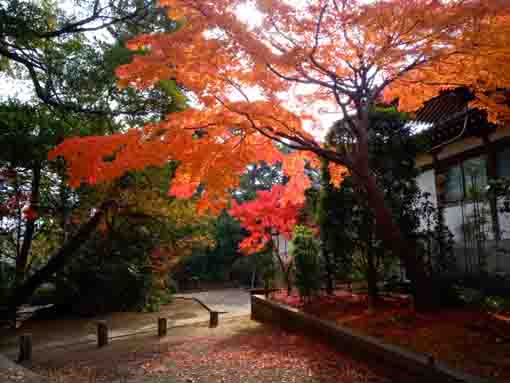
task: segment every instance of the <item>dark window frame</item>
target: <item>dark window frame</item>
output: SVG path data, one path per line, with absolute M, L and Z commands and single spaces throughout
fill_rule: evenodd
M 457 205 L 464 202 L 469 202 L 474 199 L 468 196 L 468 187 L 470 183 L 466 177 L 466 170 L 465 166 L 466 162 L 476 159 L 482 159 L 485 163 L 485 179 L 487 182 L 489 169 L 488 168 L 489 163 L 488 159 L 488 155 L 485 153 L 481 153 L 470 157 L 459 159 L 454 162 L 450 162 L 448 166 L 442 167 L 440 171 L 438 169 L 436 172 L 436 184 L 437 182 L 437 177 L 445 177 L 444 183 L 446 186 L 447 180 L 446 182 L 448 171 L 456 167 L 460 168 L 461 188 L 461 194 L 460 198 L 450 199 L 447 198 L 447 191 L 445 187 L 442 193 L 439 193 L 439 190 L 436 189 L 438 199 L 445 205 Z
M 495 171 L 499 173 L 497 162 L 499 161 L 499 153 L 510 148 L 510 135 L 491 142 L 490 141 L 489 147 L 482 142 L 480 145 L 449 157 L 437 161 L 437 166 L 433 164 L 424 167 L 422 170 L 434 169 L 436 184 L 436 193 L 437 201 L 445 206 L 455 206 L 465 202 L 470 202 L 470 200 L 465 198 L 449 201 L 445 199 L 440 191 L 439 184 L 439 177 L 446 177 L 447 170 L 455 166 L 460 166 L 462 170 L 463 184 L 463 195 L 465 196 L 466 192 L 465 188 L 466 186 L 464 170 L 462 165 L 464 161 L 483 156 L 485 156 L 486 164 L 486 175 L 488 179 L 495 177 L 491 175 L 490 162 L 490 156 L 493 155 L 496 163 L 495 167 Z M 495 174 L 496 177 L 500 177 L 500 174 Z

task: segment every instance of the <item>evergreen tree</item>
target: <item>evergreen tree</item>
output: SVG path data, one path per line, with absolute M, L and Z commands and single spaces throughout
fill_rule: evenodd
M 319 294 L 322 285 L 321 278 L 321 269 L 319 253 L 319 244 L 310 228 L 299 225 L 295 227 L 291 247 L 291 254 L 294 260 L 295 268 L 295 283 L 300 295 L 305 301 L 309 301 L 315 296 Z

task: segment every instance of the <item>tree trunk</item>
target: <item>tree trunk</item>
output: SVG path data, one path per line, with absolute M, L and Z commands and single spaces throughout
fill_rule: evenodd
M 326 250 L 323 254 L 325 260 L 326 278 L 326 291 L 328 295 L 333 295 L 334 293 L 334 285 L 335 283 L 333 273 L 333 267 L 331 259 L 331 254 L 328 252 Z
M 74 236 L 73 235 L 54 256 L 50 258 L 46 265 L 32 275 L 20 286 L 15 289 L 8 303 L 8 308 L 10 313 L 15 312 L 19 306 L 26 302 L 33 293 L 37 287 L 46 282 L 57 272 L 67 265 L 76 251 L 82 246 L 96 228 L 112 203 L 108 201 L 103 203 L 93 215 L 88 222 L 84 224 Z
M 292 290 L 292 286 L 290 274 L 291 272 L 291 264 L 288 265 L 288 267 L 285 267 L 285 263 L 282 258 L 279 252 L 279 246 L 275 245 L 274 240 L 271 245 L 272 246 L 272 250 L 278 261 L 280 266 L 281 271 L 284 277 L 287 289 L 287 293 L 290 297 Z
M 292 292 L 292 284 L 291 280 L 290 273 L 291 268 L 290 267 L 285 271 L 284 272 L 285 280 L 287 287 L 287 295 L 290 296 Z
M 329 170 L 329 162 L 323 159 L 322 161 L 321 174 L 321 189 L 319 194 L 318 215 L 318 219 L 320 227 L 320 251 L 325 263 L 326 279 L 326 291 L 328 295 L 333 295 L 334 289 L 334 270 L 331 253 L 328 250 L 328 233 L 329 215 L 327 202 L 330 197 L 331 191 L 331 176 Z
M 255 289 L 256 273 L 256 266 L 255 266 L 252 272 L 251 285 L 252 290 L 254 287 Z
M 364 176 L 357 174 L 353 174 L 355 180 L 357 184 L 365 189 L 368 204 L 375 214 L 376 232 L 377 236 L 381 239 L 386 247 L 390 249 L 402 260 L 412 284 L 414 304 L 415 309 L 419 311 L 426 311 L 432 308 L 436 305 L 436 297 L 431 288 L 430 278 L 426 275 L 422 259 L 418 256 L 416 242 L 402 237 L 400 229 L 395 223 L 389 209 L 386 205 L 384 196 L 377 186 L 375 177 L 369 174 Z
M 366 211 L 363 215 L 362 223 L 364 227 L 361 230 L 361 235 L 366 245 L 366 273 L 368 310 L 371 313 L 375 312 L 378 295 L 377 286 L 377 270 L 375 262 L 375 252 L 376 250 L 373 245 L 374 237 L 374 230 L 376 226 L 371 212 Z
M 29 217 L 26 222 L 22 245 L 19 253 L 16 258 L 15 288 L 16 288 L 22 285 L 25 278 L 26 271 L 34 233 L 36 219 Z M 39 202 L 41 171 L 38 163 L 36 164 L 32 170 L 32 176 L 30 200 L 30 208 L 38 208 Z
M 367 296 L 368 300 L 368 306 L 369 312 L 374 312 L 377 302 L 378 297 L 377 278 L 377 272 L 375 264 L 374 255 L 374 250 L 369 246 L 367 250 L 367 282 L 368 292 Z

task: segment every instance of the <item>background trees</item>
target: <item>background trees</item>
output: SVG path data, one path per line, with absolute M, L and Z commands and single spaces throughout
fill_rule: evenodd
M 165 12 L 148 2 L 119 2 L 85 1 L 70 7 L 55 3 L 34 3 L 6 1 L 0 4 L 0 75 L 3 82 L 25 91 L 21 94 L 7 92 L 8 87 L 2 87 L 0 143 L 2 147 L 0 162 L 2 177 L 0 184 L 1 227 L 0 260 L 4 272 L 11 272 L 11 264 L 15 264 L 16 274 L 3 279 L 11 284 L 2 287 L 3 302 L 9 296 L 13 307 L 27 300 L 37 286 L 44 282 L 54 282 L 53 273 L 69 266 L 59 283 L 61 291 L 75 291 L 68 276 L 70 272 L 81 268 L 91 271 L 97 285 L 102 277 L 107 279 L 108 271 L 129 264 L 146 264 L 145 273 L 153 277 L 149 256 L 157 241 L 168 237 L 168 232 L 163 232 L 163 226 L 175 234 L 177 210 L 161 212 L 171 204 L 171 198 L 160 199 L 158 209 L 148 209 L 148 193 L 166 194 L 172 172 L 163 171 L 164 181 L 155 187 L 140 182 L 140 173 L 135 183 L 132 174 L 111 186 L 95 189 L 87 187 L 72 189 L 68 186 L 64 160 L 48 161 L 48 152 L 65 139 L 72 136 L 108 135 L 123 131 L 128 127 L 158 120 L 163 114 L 185 108 L 186 99 L 173 81 L 162 81 L 157 87 L 146 92 L 118 89 L 114 68 L 130 61 L 134 53 L 124 46 L 125 40 L 145 31 L 172 31 L 178 24 L 167 18 Z M 147 235 L 137 238 L 145 241 L 136 261 L 129 257 L 105 264 L 104 259 L 124 245 L 126 255 L 134 244 L 116 239 L 110 219 L 111 214 L 131 210 L 135 196 L 132 188 L 126 189 L 128 178 L 144 192 L 146 221 L 158 222 L 163 225 L 153 225 L 153 238 Z M 94 253 L 95 259 L 103 259 L 93 271 L 86 260 L 93 248 L 102 250 Z M 141 216 L 118 219 L 129 220 L 131 229 Z M 80 283 L 80 288 L 73 301 L 86 286 Z M 103 268 L 106 274 L 99 272 L 97 267 Z M 82 252 L 77 249 L 87 243 Z M 94 233 L 99 228 L 103 234 Z
M 493 62 L 492 57 L 505 57 L 507 53 L 503 39 L 490 40 L 489 36 L 498 23 L 506 24 L 507 3 L 482 1 L 476 3 L 415 1 L 366 3 L 361 1 L 321 1 L 290 5 L 283 1 L 259 1 L 255 3 L 260 14 L 260 25 L 252 26 L 244 23 L 235 15 L 242 0 L 229 0 L 221 2 L 186 0 L 168 0 L 161 4 L 171 7 L 171 15 L 185 18 L 186 22 L 175 34 L 140 35 L 129 43 L 130 49 L 151 48 L 147 54 L 137 56 L 130 64 L 120 67 L 117 72 L 122 85 L 148 89 L 162 79 L 173 79 L 191 92 L 204 107 L 172 115 L 160 124 L 147 125 L 144 130 L 102 140 L 81 141 L 89 147 L 87 156 L 78 158 L 73 150 L 76 141 L 65 142 L 53 155 L 64 155 L 70 164 L 72 180 L 89 179 L 93 172 L 93 181 L 106 181 L 118 176 L 126 169 L 141 166 L 141 157 L 146 165 L 160 165 L 170 157 L 186 164 L 178 169 L 173 193 L 186 198 L 200 184 L 207 186 L 199 207 L 219 210 L 225 206 L 229 190 L 237 186 L 245 165 L 262 160 L 272 164 L 282 160 L 284 171 L 295 176 L 290 181 L 294 196 L 308 187 L 304 177 L 304 159 L 317 163 L 317 156 L 328 159 L 336 168 L 332 178 L 338 183 L 342 166 L 348 168 L 374 214 L 378 238 L 401 257 L 416 288 L 416 304 L 425 303 L 430 296 L 425 286 L 427 282 L 414 242 L 401 232 L 369 161 L 369 142 L 372 135 L 368 114 L 388 86 L 422 76 L 444 83 L 437 69 L 447 64 L 459 69 L 468 83 L 474 72 L 466 72 L 464 63 Z M 321 146 L 312 134 L 303 129 L 301 117 L 308 119 L 312 113 L 303 108 L 291 111 L 281 96 L 297 85 L 305 85 L 298 99 L 304 103 L 331 103 L 343 114 L 343 127 L 350 141 L 339 150 Z M 302 152 L 283 159 L 273 146 L 274 141 Z M 115 161 L 102 161 L 109 144 L 110 152 L 117 150 Z M 489 94 L 497 101 L 499 92 L 485 92 L 480 99 Z M 490 81 L 493 89 L 502 88 L 502 82 Z M 245 89 L 257 88 L 257 96 L 252 96 Z M 90 168 L 81 166 L 84 161 L 94 165 Z
M 352 187 L 352 182 L 350 178 L 346 177 L 339 188 L 335 187 L 331 182 L 331 177 L 329 169 L 329 162 L 323 159 L 321 168 L 320 187 L 318 195 L 315 200 L 313 199 L 308 202 L 314 205 L 315 220 L 319 226 L 320 238 L 320 249 L 324 262 L 326 289 L 329 295 L 333 293 L 337 281 L 344 281 L 349 279 L 352 269 L 352 258 L 354 250 L 354 244 L 352 230 L 354 229 L 353 224 L 353 210 L 355 196 Z
M 44 6 L 24 9 L 37 21 L 30 25 L 12 4 L 1 5 L 4 18 L 0 55 L 30 78 L 38 99 L 61 113 L 57 118 L 67 118 L 66 111 L 106 129 L 105 136 L 69 138 L 50 152 L 50 158 L 65 157 L 70 185 L 109 183 L 131 170 L 139 171 L 148 166 L 166 166 L 171 159 L 179 163 L 171 188 L 172 195 L 185 198 L 195 197 L 199 211 L 219 212 L 228 206 L 232 190 L 238 187 L 247 166 L 262 161 L 271 166 L 281 163 L 283 173 L 291 176 L 281 198 L 283 202 L 302 203 L 310 181 L 305 175 L 310 167 L 320 168 L 320 158 L 328 160 L 332 182 L 338 186 L 347 168 L 361 203 L 370 207 L 377 236 L 387 249 L 401 258 L 415 286 L 416 304 L 429 303 L 428 276 L 410 233 L 403 231 L 400 223 L 411 218 L 394 212 L 394 202 L 387 198 L 384 187 L 390 188 L 384 172 L 378 172 L 372 165 L 371 146 L 379 134 L 370 121 L 373 108 L 385 91 L 388 98 L 396 94 L 390 91 L 416 80 L 414 104 L 402 98 L 402 105 L 418 105 L 422 95 L 444 84 L 451 86 L 455 75 L 474 89 L 478 100 L 491 99 L 491 109 L 505 108 L 500 89 L 505 87 L 506 76 L 496 79 L 488 75 L 483 86 L 470 85 L 478 67 L 486 69 L 508 55 L 506 38 L 491 39 L 490 34 L 497 30 L 506 30 L 508 5 L 504 2 L 426 1 L 376 2 L 354 1 L 318 1 L 295 4 L 277 0 L 254 2 L 260 17 L 258 25 L 245 24 L 236 14 L 245 1 L 168 0 L 161 3 L 176 22 L 168 22 L 161 17 L 161 11 L 146 12 L 146 3 L 90 3 L 84 19 Z M 310 105 L 330 105 L 343 115 L 337 127 L 343 137 L 340 145 L 324 146 L 305 125 L 305 121 L 317 122 Z M 88 29 L 108 31 L 112 40 L 88 39 Z M 111 63 L 104 72 L 96 70 L 93 51 L 102 52 L 101 61 Z M 120 89 L 113 88 L 112 67 L 130 61 L 117 69 Z M 179 89 L 185 89 L 197 108 L 184 108 L 185 100 Z M 136 55 L 117 48 L 120 41 L 140 33 L 126 44 Z M 121 108 L 132 103 L 143 106 L 143 115 L 135 108 Z M 139 122 L 147 122 L 142 129 L 127 129 Z M 79 81 L 73 81 L 68 73 L 80 73 Z M 97 72 L 106 76 L 90 84 Z M 438 69 L 451 67 L 446 78 Z M 291 153 L 282 153 L 281 145 L 293 149 Z M 294 91 L 293 101 L 285 96 Z M 147 27 L 146 20 L 151 20 L 151 32 Z M 430 87 L 419 88 L 421 81 Z M 29 208 L 27 217 L 35 217 Z

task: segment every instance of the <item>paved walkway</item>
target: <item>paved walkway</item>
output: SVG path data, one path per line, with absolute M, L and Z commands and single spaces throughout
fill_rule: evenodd
M 3 383 L 42 383 L 46 382 L 46 378 L 44 378 L 23 367 L 16 364 L 12 361 L 0 354 L 0 381 Z
M 221 290 L 216 290 L 192 293 L 178 294 L 177 293 L 176 298 L 197 299 L 209 308 L 210 310 L 215 311 L 224 312 L 226 316 L 234 316 L 249 315 L 251 310 L 250 301 L 250 295 L 248 291 L 240 289 L 223 289 Z
M 114 340 L 140 333 L 156 333 L 158 317 L 168 317 L 168 327 L 175 327 L 188 326 L 209 321 L 209 312 L 201 305 L 206 305 L 209 310 L 224 312 L 220 317 L 220 321 L 250 315 L 250 295 L 246 290 L 238 289 L 225 289 L 206 292 L 179 294 L 175 296 L 174 302 L 161 308 L 161 312 L 153 313 L 113 313 L 92 318 L 59 318 L 43 320 L 31 319 L 25 322 L 22 327 L 10 333 L 0 337 L 0 352 L 12 358 L 16 357 L 18 350 L 17 339 L 20 334 L 28 332 L 32 334 L 34 351 L 46 349 L 65 347 L 77 344 L 96 343 L 96 320 L 106 320 L 109 327 L 109 337 Z M 194 300 L 200 300 L 200 304 Z

